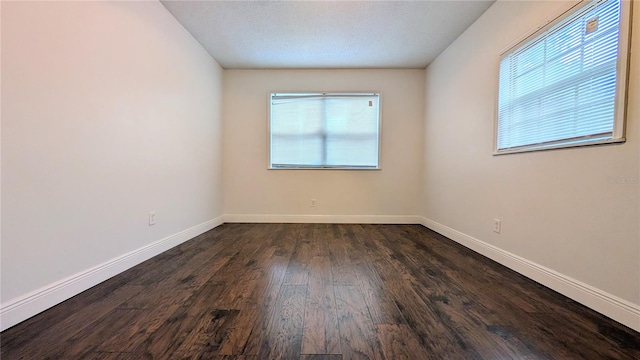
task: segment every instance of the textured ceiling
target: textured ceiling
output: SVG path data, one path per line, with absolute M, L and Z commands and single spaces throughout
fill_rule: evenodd
M 494 1 L 257 1 L 166 1 L 161 1 L 168 10 L 204 47 L 226 69 L 248 68 L 424 68 L 485 11 Z

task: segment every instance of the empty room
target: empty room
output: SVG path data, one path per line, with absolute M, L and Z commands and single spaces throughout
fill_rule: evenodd
M 4 359 L 436 359 L 640 359 L 640 3 L 634 0 L 352 1 L 1 1 L 0 6 L 1 171 L 0 176 L 0 357 Z

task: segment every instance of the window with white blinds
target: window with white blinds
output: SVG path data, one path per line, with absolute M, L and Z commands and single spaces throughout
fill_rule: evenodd
M 379 94 L 375 93 L 271 93 L 270 98 L 270 169 L 293 169 L 304 168 L 379 169 Z
M 526 41 L 505 53 L 501 59 L 500 68 L 496 138 L 496 154 L 623 141 L 628 49 L 628 9 L 630 2 L 617 0 L 585 1 L 535 34 Z

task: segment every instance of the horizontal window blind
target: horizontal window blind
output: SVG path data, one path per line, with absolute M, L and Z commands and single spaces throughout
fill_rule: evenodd
M 503 55 L 500 66 L 497 136 L 497 151 L 543 148 L 571 144 L 586 143 L 611 139 L 613 135 L 618 74 L 617 67 L 620 27 L 621 5 L 619 0 L 602 0 L 591 2 L 527 43 Z
M 273 93 L 270 97 L 270 168 L 351 168 L 378 169 L 379 123 L 379 94 L 369 93 Z

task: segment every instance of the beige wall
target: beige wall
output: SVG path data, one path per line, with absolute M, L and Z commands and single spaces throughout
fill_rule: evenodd
M 260 221 L 285 218 L 273 216 L 287 215 L 286 219 L 311 219 L 304 215 L 337 215 L 378 216 L 397 216 L 399 221 L 418 214 L 421 170 L 424 87 L 424 70 L 226 70 L 224 74 L 224 99 L 223 107 L 224 129 L 224 209 L 229 219 Z M 380 171 L 311 170 L 268 170 L 268 93 L 274 91 L 379 91 L 381 95 L 381 167 Z M 317 206 L 312 208 L 309 201 L 316 198 Z
M 57 289 L 63 280 L 92 271 L 95 267 L 178 234 L 193 235 L 185 230 L 221 217 L 233 221 L 334 221 L 417 222 L 423 215 L 429 224 L 437 224 L 496 247 L 635 304 L 640 304 L 640 183 L 640 59 L 632 55 L 627 144 L 499 156 L 491 156 L 499 53 L 533 28 L 568 7 L 568 2 L 499 1 L 425 70 L 223 70 L 157 2 L 2 2 L 2 145 L 1 301 L 3 306 L 47 289 Z M 267 98 L 269 91 L 350 91 L 379 91 L 382 95 L 381 171 L 267 170 Z M 146 224 L 149 210 L 157 211 L 158 223 L 151 228 Z M 493 218 L 502 218 L 502 234 L 492 233 Z M 640 49 L 640 26 L 636 26 L 632 49 Z M 23 319 L 39 311 L 32 307 L 20 313 Z M 64 290 L 56 302 L 74 294 Z M 636 6 L 636 22 L 640 21 L 640 6 Z M 317 207 L 309 207 L 311 197 L 317 200 Z
M 3 305 L 30 294 L 38 298 L 37 291 L 79 274 L 98 265 L 222 215 L 221 182 L 221 68 L 166 10 L 159 2 L 2 2 L 2 215 L 1 284 Z M 148 213 L 157 210 L 157 225 L 148 227 Z
M 427 219 L 484 242 L 635 304 L 640 304 L 640 214 L 639 210 L 640 146 L 640 41 L 640 26 L 634 26 L 630 87 L 627 128 L 628 140 L 625 144 L 496 156 L 492 156 L 493 136 L 499 54 L 545 20 L 556 17 L 570 3 L 560 2 L 498 1 L 426 69 L 424 195 L 422 210 Z M 502 220 L 502 234 L 492 233 L 494 217 Z M 635 7 L 635 22 L 640 24 L 640 6 Z M 610 179 L 632 179 L 622 183 Z

